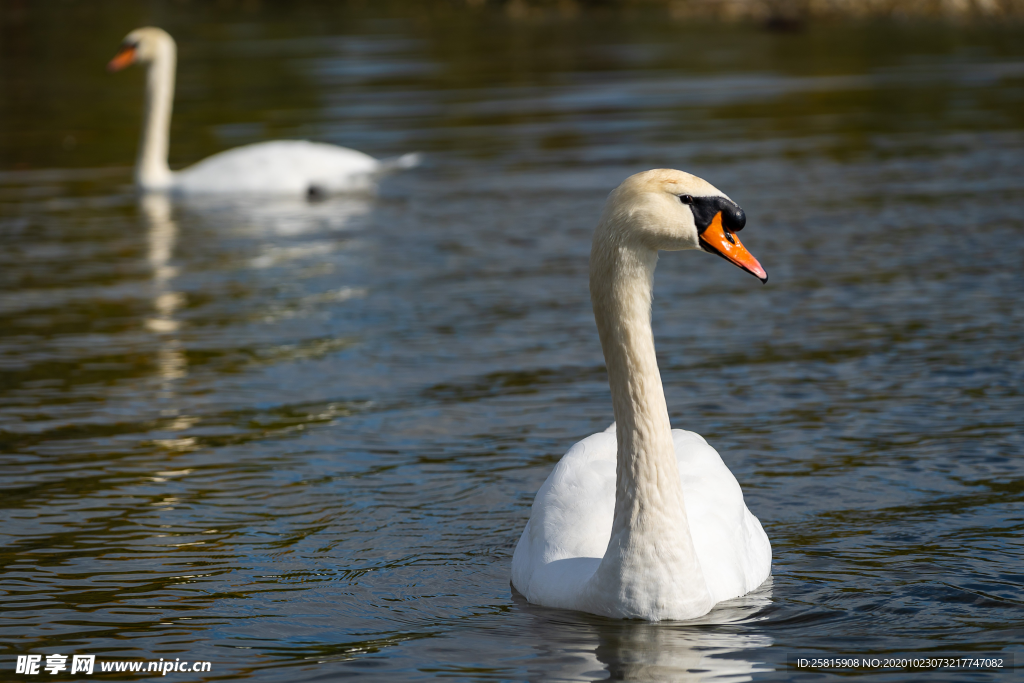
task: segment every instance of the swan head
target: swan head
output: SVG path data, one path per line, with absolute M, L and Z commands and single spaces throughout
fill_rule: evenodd
M 673 169 L 656 169 L 632 175 L 609 195 L 602 224 L 606 233 L 620 243 L 634 243 L 651 250 L 672 250 L 700 249 L 720 256 L 766 283 L 768 275 L 758 262 L 742 244 L 736 234 L 746 225 L 745 212 L 727 196 L 705 180 L 693 175 Z
M 115 56 L 107 65 L 107 69 L 112 72 L 119 71 L 135 63 L 146 64 L 154 61 L 167 52 L 174 49 L 174 42 L 170 35 L 162 29 L 154 27 L 144 27 L 132 31 L 124 39 Z

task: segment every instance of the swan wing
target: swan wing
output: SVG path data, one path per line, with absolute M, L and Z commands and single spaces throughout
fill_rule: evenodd
M 684 502 L 695 549 L 709 590 L 716 603 L 743 595 L 757 587 L 769 576 L 771 567 L 771 549 L 769 541 L 759 521 L 746 507 L 740 485 L 719 454 L 704 438 L 693 432 L 675 429 L 672 433 L 682 482 Z
M 512 565 L 512 584 L 531 602 L 555 607 L 578 608 L 575 601 L 583 585 L 596 569 L 607 548 L 612 526 L 615 496 L 616 441 L 614 426 L 608 431 L 592 435 L 575 444 L 559 461 L 536 495 L 529 520 L 514 553 Z
M 380 169 L 380 161 L 359 151 L 323 143 L 285 140 L 252 144 L 221 152 L 174 174 L 174 190 L 186 194 L 239 193 L 282 194 L 305 195 L 311 192 L 332 193 L 372 189 L 374 176 Z

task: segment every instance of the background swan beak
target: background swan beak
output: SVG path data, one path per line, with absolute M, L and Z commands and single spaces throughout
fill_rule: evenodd
M 136 48 L 133 46 L 127 46 L 120 49 L 113 59 L 108 64 L 106 69 L 110 72 L 114 72 L 119 71 L 134 63 L 136 56 Z
M 699 237 L 701 247 L 706 251 L 719 255 L 744 270 L 759 278 L 764 284 L 768 278 L 767 274 L 757 260 L 742 244 L 737 236 L 722 225 L 722 213 L 718 212 L 714 217 L 710 225 Z

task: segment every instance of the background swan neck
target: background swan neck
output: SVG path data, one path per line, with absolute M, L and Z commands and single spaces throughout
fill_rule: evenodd
M 155 56 L 148 65 L 143 123 L 135 172 L 136 184 L 145 189 L 160 189 L 170 186 L 172 176 L 168 163 L 169 130 L 171 119 L 175 83 L 176 49 L 173 40 L 168 37 L 158 43 Z
M 694 615 L 706 613 L 712 603 L 697 559 L 687 519 L 666 401 L 656 358 L 651 322 L 652 285 L 658 252 L 629 239 L 629 231 L 604 219 L 595 236 L 591 257 L 591 297 L 607 368 L 616 421 L 617 455 L 615 508 L 610 542 L 595 577 L 606 591 L 611 583 L 623 595 L 634 594 L 655 603 L 690 604 Z

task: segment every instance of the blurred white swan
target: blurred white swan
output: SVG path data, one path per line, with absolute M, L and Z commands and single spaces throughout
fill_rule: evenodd
M 616 423 L 603 433 L 595 434 L 572 446 L 537 493 L 529 521 L 514 552 L 511 583 L 532 603 L 613 617 L 651 620 L 692 619 L 708 613 L 716 603 L 746 594 L 763 583 L 771 573 L 771 545 L 758 520 L 746 508 L 740 486 L 717 452 L 695 433 L 671 429 L 651 331 L 652 282 L 659 250 L 702 249 L 719 255 L 766 282 L 767 274 L 734 233 L 745 225 L 745 213 L 724 194 L 700 178 L 676 170 L 654 170 L 631 176 L 611 193 L 593 239 L 590 270 L 591 298 L 608 372 Z
M 283 194 L 317 196 L 334 193 L 371 190 L 374 186 L 376 177 L 391 170 L 410 167 L 418 164 L 418 154 L 408 154 L 389 161 L 380 161 L 359 151 L 328 144 L 293 140 L 274 141 L 252 144 L 219 153 L 181 171 L 170 171 L 167 161 L 176 64 L 176 46 L 172 37 L 160 28 L 148 27 L 134 30 L 126 36 L 118 52 L 108 65 L 108 70 L 117 71 L 137 62 L 148 66 L 143 125 L 135 171 L 136 186 L 145 191 L 169 191 L 186 194 L 238 193 Z

